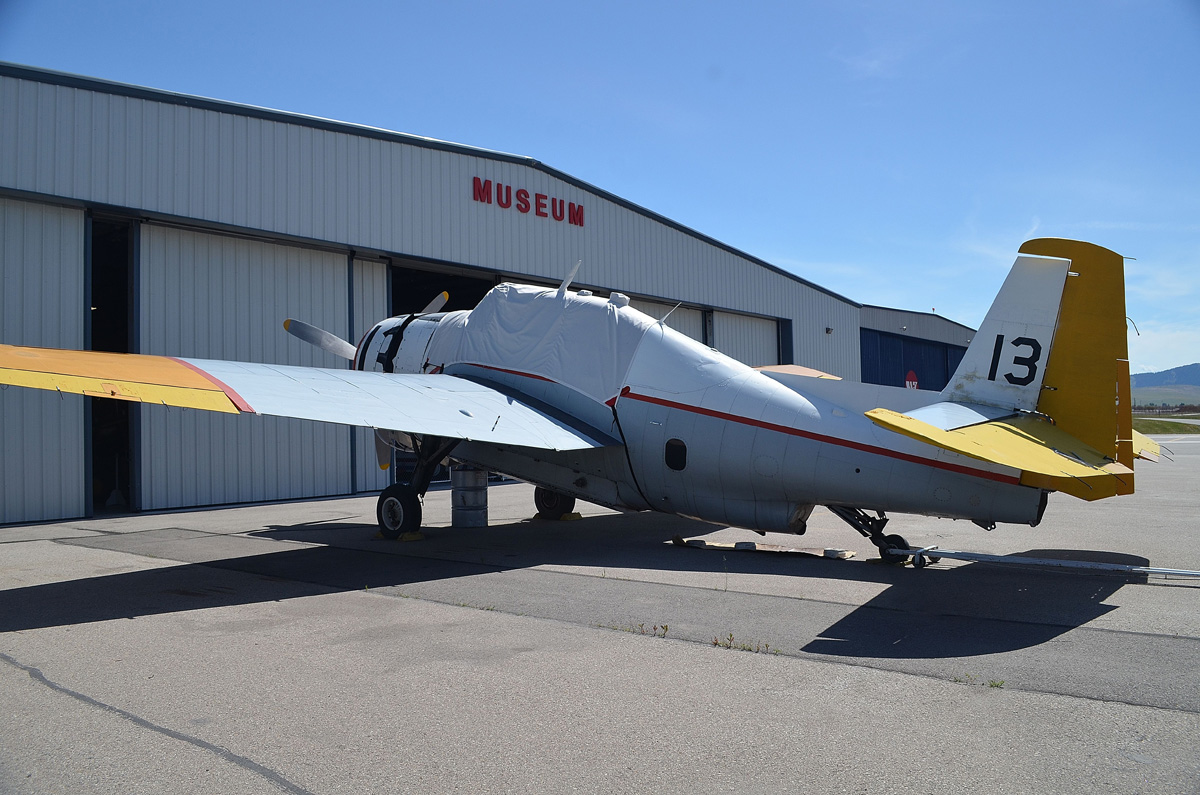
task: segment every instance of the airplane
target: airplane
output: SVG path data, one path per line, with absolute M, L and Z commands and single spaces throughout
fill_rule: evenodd
M 904 563 L 907 540 L 885 532 L 889 512 L 968 520 L 989 530 L 1004 522 L 1037 526 L 1054 491 L 1090 501 L 1134 492 L 1133 458 L 1158 459 L 1158 445 L 1132 429 L 1122 256 L 1088 242 L 1042 238 L 1026 242 L 951 380 L 940 392 L 858 383 L 795 365 L 751 368 L 637 311 L 620 292 L 605 298 L 569 289 L 575 270 L 557 289 L 507 283 L 494 287 L 472 311 L 443 312 L 445 292 L 421 312 L 384 319 L 355 345 L 301 321 L 287 320 L 288 332 L 350 361 L 350 370 L 0 345 L 0 384 L 238 414 L 264 414 L 375 428 L 379 465 L 386 470 L 396 448 L 416 454 L 412 476 L 381 491 L 375 511 L 381 534 L 390 540 L 418 532 L 423 500 L 436 467 L 447 458 L 532 483 L 538 515 L 557 518 L 573 510 L 576 498 L 623 511 L 658 511 L 760 532 L 804 533 L 814 506 L 823 505 L 877 546 L 885 562 Z

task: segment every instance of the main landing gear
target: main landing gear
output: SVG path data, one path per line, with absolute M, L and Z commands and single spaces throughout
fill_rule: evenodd
M 899 534 L 884 534 L 883 530 L 889 520 L 882 511 L 875 511 L 876 515 L 872 516 L 861 509 L 842 506 L 827 506 L 830 511 L 850 525 L 879 548 L 880 556 L 886 563 L 901 564 L 907 562 L 910 556 L 896 552 L 910 549 L 908 542 Z M 921 555 L 914 562 L 914 566 L 922 568 L 930 562 L 937 563 L 941 558 Z
M 534 501 L 538 516 L 543 519 L 557 520 L 566 514 L 573 512 L 576 501 L 574 497 L 566 495 L 541 487 L 536 487 L 534 494 Z
M 408 483 L 390 485 L 381 492 L 377 504 L 377 519 L 382 537 L 393 540 L 419 532 L 422 520 L 422 498 L 439 463 L 453 450 L 460 440 L 431 436 L 418 437 L 413 436 L 413 447 L 418 459 Z

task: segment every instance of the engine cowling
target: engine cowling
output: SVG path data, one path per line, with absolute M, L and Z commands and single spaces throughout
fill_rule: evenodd
M 429 342 L 445 313 L 436 313 L 427 315 L 413 314 L 388 318 L 376 324 L 363 338 L 356 350 L 353 367 L 359 370 L 401 373 L 426 373 L 433 367 L 425 357 Z

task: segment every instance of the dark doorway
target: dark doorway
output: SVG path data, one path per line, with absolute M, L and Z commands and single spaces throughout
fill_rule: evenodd
M 475 276 L 427 270 L 410 266 L 411 261 L 395 260 L 391 272 L 391 306 L 390 315 L 394 316 L 418 312 L 425 308 L 441 291 L 449 292 L 448 300 L 442 311 L 472 310 L 498 281 L 497 277 L 490 275 Z M 416 457 L 412 453 L 397 452 L 392 473 L 400 482 L 407 482 L 415 465 Z M 450 476 L 448 467 L 439 466 L 432 479 L 433 483 L 448 482 Z
M 424 270 L 398 265 L 392 268 L 392 316 L 418 312 L 442 291 L 449 291 L 449 300 L 442 311 L 468 310 L 474 308 L 484 296 L 497 282 L 495 276 L 470 276 Z
M 132 281 L 134 250 L 134 223 L 127 220 L 93 218 L 90 227 L 90 346 L 91 350 L 124 353 L 131 352 L 132 330 Z M 132 489 L 132 404 L 122 400 L 91 398 L 90 402 L 91 440 L 91 514 L 129 511 L 134 505 Z

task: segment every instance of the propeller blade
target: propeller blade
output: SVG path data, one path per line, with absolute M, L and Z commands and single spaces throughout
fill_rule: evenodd
M 376 456 L 380 470 L 386 470 L 390 468 L 392 451 L 391 445 L 381 437 L 381 432 L 377 430 L 374 439 Z
M 437 312 L 447 303 L 449 296 L 448 291 L 443 291 L 437 296 L 422 310 L 420 314 L 428 314 Z
M 380 470 L 386 470 L 390 468 L 393 450 L 398 448 L 403 449 L 412 449 L 412 438 L 407 434 L 392 430 L 376 428 L 374 434 L 375 450 Z
M 354 346 L 334 334 L 307 323 L 292 319 L 286 319 L 283 324 L 285 329 L 294 336 L 339 357 L 349 360 L 354 360 L 356 350 Z

